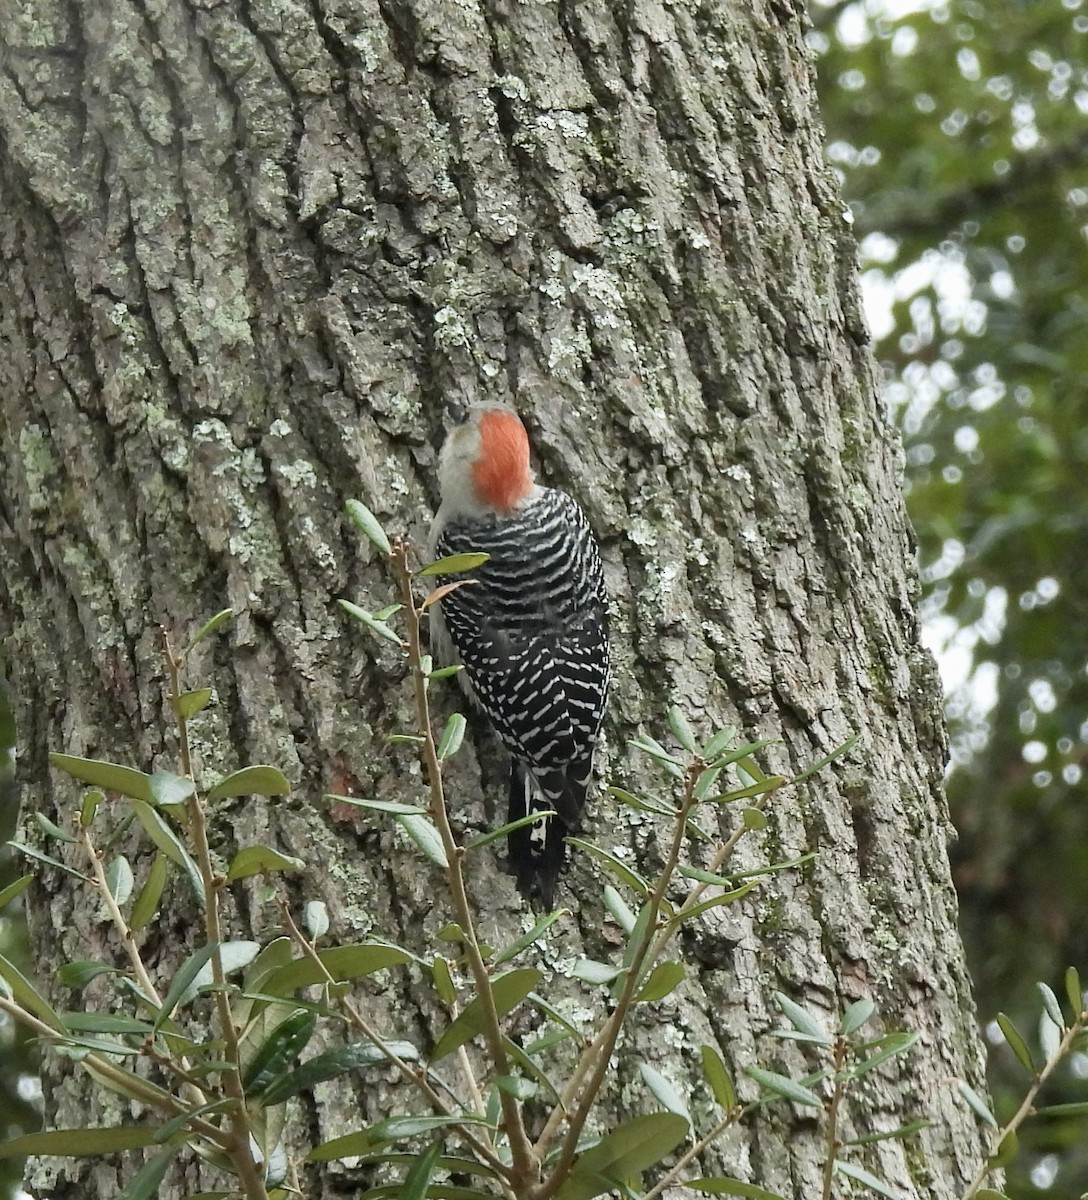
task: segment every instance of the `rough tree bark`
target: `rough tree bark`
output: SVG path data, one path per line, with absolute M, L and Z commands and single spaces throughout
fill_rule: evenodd
M 911 539 L 900 496 L 898 446 L 880 403 L 858 300 L 852 241 L 822 148 L 800 0 L 739 3 L 589 0 L 3 0 L 0 59 L 1 625 L 20 703 L 25 806 L 67 820 L 76 791 L 47 770 L 48 747 L 152 767 L 173 765 L 159 627 L 182 633 L 227 604 L 239 612 L 227 634 L 202 646 L 197 674 L 214 675 L 219 702 L 195 722 L 203 770 L 274 761 L 298 784 L 288 801 L 240 804 L 217 815 L 216 847 L 268 840 L 314 864 L 292 896 L 326 899 L 340 940 L 383 931 L 423 948 L 443 922 L 430 869 L 389 827 L 339 820 L 319 798 L 326 789 L 405 800 L 419 794 L 418 767 L 383 747 L 383 734 L 412 724 L 400 663 L 336 612 L 336 596 L 383 604 L 390 582 L 342 516 L 343 500 L 357 495 L 394 530 L 419 536 L 435 504 L 434 441 L 444 398 L 502 397 L 526 414 L 543 477 L 576 493 L 603 540 L 613 605 L 616 678 L 603 771 L 630 786 L 646 782 L 623 748 L 636 729 L 660 730 L 667 703 L 678 701 L 701 732 L 733 721 L 748 735 L 781 739 L 764 757 L 768 769 L 798 770 L 860 729 L 852 756 L 775 801 L 770 831 L 743 844 L 746 864 L 818 850 L 810 870 L 783 874 L 684 942 L 693 980 L 626 1039 L 601 1121 L 654 1106 L 632 1064 L 646 1058 L 709 1107 L 697 1078 L 697 1045 L 714 1039 L 737 1070 L 758 1058 L 800 1075 L 805 1055 L 766 1036 L 778 1025 L 774 988 L 827 1013 L 872 995 L 888 1027 L 921 1031 L 910 1064 L 872 1077 L 846 1116 L 858 1134 L 922 1115 L 934 1124 L 910 1143 L 882 1142 L 864 1160 L 906 1197 L 953 1198 L 976 1166 L 984 1141 L 947 1081 L 957 1075 L 981 1087 L 979 1046 L 946 860 L 945 748 L 934 665 L 919 645 Z M 706 1163 L 801 1198 L 818 1195 L 823 1148 L 814 1121 L 782 1107 L 724 1144 Z M 34 936 L 44 976 L 60 958 L 119 954 L 89 895 L 55 872 L 32 894 Z M 583 857 L 565 877 L 570 916 L 549 948 L 553 966 L 609 952 L 599 875 Z M 295 1140 L 340 1134 L 406 1101 L 386 1080 L 318 1091 L 302 1109 Z M 500 763 L 490 747 L 459 762 L 450 783 L 464 828 L 484 828 L 501 810 Z M 424 1040 L 441 1020 L 405 971 L 363 997 L 390 1027 Z M 498 854 L 483 857 L 472 887 L 494 937 L 521 929 L 525 913 Z M 118 1165 L 37 1164 L 31 1182 L 50 1197 L 115 1195 Z M 45 1084 L 50 1123 L 79 1124 L 101 1101 L 69 1062 L 49 1060 Z M 651 863 L 660 859 L 660 831 L 598 800 L 596 834 Z M 234 890 L 230 935 L 265 937 L 277 930 L 277 908 L 243 885 Z M 179 883 L 151 960 L 170 963 L 194 936 L 194 911 Z M 353 1176 L 342 1166 L 305 1176 L 311 1195 L 332 1195 Z M 179 1197 L 202 1181 L 192 1165 L 162 1192 Z

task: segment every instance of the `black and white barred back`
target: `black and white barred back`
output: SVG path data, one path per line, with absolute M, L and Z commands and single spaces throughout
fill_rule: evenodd
M 488 553 L 489 561 L 470 575 L 473 581 L 442 598 L 441 607 L 445 630 L 463 667 L 459 679 L 487 716 L 512 758 L 508 821 L 536 811 L 555 809 L 542 840 L 535 824 L 509 836 L 510 857 L 522 892 L 536 892 L 549 908 L 564 855 L 564 837 L 579 828 L 592 771 L 593 753 L 602 723 L 610 675 L 607 602 L 598 547 L 581 507 L 570 496 L 555 489 L 537 488 L 535 498 L 512 514 L 451 521 L 442 531 L 434 547 L 435 557 L 476 552 Z M 438 585 L 466 577 L 439 577 Z

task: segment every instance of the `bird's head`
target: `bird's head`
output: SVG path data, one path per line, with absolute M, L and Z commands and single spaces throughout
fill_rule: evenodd
M 498 402 L 476 403 L 453 415 L 461 418 L 448 432 L 439 458 L 439 480 L 443 506 L 450 512 L 468 515 L 511 514 L 529 497 L 535 486 L 531 469 L 528 438 L 521 420 L 511 408 Z

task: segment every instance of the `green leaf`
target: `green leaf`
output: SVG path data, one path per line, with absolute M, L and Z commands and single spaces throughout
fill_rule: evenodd
M 90 789 L 84 793 L 81 803 L 80 814 L 80 828 L 89 829 L 99 806 L 106 798 L 104 793 L 99 789 Z
M 437 756 L 440 761 L 444 761 L 454 755 L 462 744 L 466 726 L 466 718 L 461 714 L 455 711 L 450 716 L 445 726 L 437 748 Z
M 828 1033 L 819 1020 L 798 1004 L 780 992 L 775 992 L 774 997 L 777 1004 L 795 1029 L 826 1046 L 833 1045 L 834 1040 Z
M 326 903 L 319 900 L 308 900 L 304 907 L 304 923 L 312 941 L 317 942 L 327 933 L 330 927 L 330 920 Z
M 432 976 L 436 992 L 443 1004 L 452 1005 L 456 1000 L 457 992 L 452 980 L 448 961 L 440 955 L 435 955 L 432 964 Z
M 465 851 L 474 850 L 506 837 L 510 833 L 528 825 L 538 823 L 556 815 L 555 811 L 549 809 L 533 813 L 508 823 L 474 839 L 465 845 Z
M 518 1006 L 542 979 L 542 972 L 534 968 L 523 968 L 509 972 L 490 981 L 490 987 L 497 1016 L 501 1018 Z M 484 1027 L 484 1012 L 481 998 L 477 996 L 463 1010 L 440 1037 L 431 1056 L 432 1061 L 438 1061 L 481 1033 Z
M 684 774 L 683 766 L 680 760 L 649 735 L 641 735 L 629 741 L 629 745 L 634 749 L 652 758 L 673 778 L 682 779 Z
M 157 1144 L 164 1144 L 171 1140 L 195 1119 L 205 1114 L 226 1111 L 233 1108 L 237 1102 L 232 1098 L 227 1097 L 198 1106 L 178 1115 L 165 1122 L 158 1130 L 155 1139 Z
M 153 1197 L 157 1197 L 166 1173 L 177 1152 L 178 1147 L 171 1147 L 150 1158 L 131 1180 L 120 1195 L 117 1200 L 152 1200 Z
M 316 1027 L 317 1015 L 309 1009 L 297 1008 L 273 1028 L 253 1054 L 243 1074 L 243 1088 L 247 1096 L 254 1096 L 268 1087 L 291 1066 L 308 1043 Z M 266 1097 L 261 1098 L 265 1106 L 275 1102 Z
M 371 542 L 382 554 L 388 557 L 393 553 L 389 540 L 376 516 L 364 505 L 359 500 L 350 499 L 346 502 L 345 509 L 350 519 L 355 525 Z
M 740 1181 L 725 1177 L 701 1177 L 685 1183 L 683 1187 L 697 1191 L 712 1194 L 723 1194 L 747 1198 L 747 1200 L 786 1200 L 780 1194 L 754 1184 Z
M 1069 1102 L 1050 1105 L 1033 1110 L 1034 1115 L 1061 1117 L 1081 1116 L 1088 1115 L 1088 1100 L 1079 1102 Z
M 760 877 L 796 868 L 814 860 L 817 856 L 817 852 L 812 851 L 791 860 L 783 861 L 759 868 L 737 872 L 731 877 L 734 882 L 744 879 Z
M 149 783 L 154 803 L 162 808 L 186 803 L 195 792 L 195 785 L 192 779 L 170 772 L 158 771 L 149 776 Z
M 14 999 L 24 1008 L 55 1030 L 62 1031 L 65 1027 L 55 1011 L 27 978 L 4 956 L 0 954 L 0 978 L 6 982 Z
M 547 1093 L 552 1104 L 561 1099 L 557 1087 L 534 1060 L 527 1050 L 503 1035 L 502 1042 L 509 1059 L 523 1070 L 528 1077 L 535 1081 L 543 1091 Z M 570 1036 L 566 1031 L 560 1031 L 555 1035 L 558 1042 Z
M 410 955 L 396 947 L 365 944 L 331 947 L 319 952 L 317 957 L 335 981 L 346 981 L 410 961 Z M 286 996 L 300 988 L 326 982 L 325 975 L 316 962 L 307 957 L 296 959 L 271 971 L 261 984 L 262 990 L 271 995 Z
M 565 839 L 572 845 L 584 850 L 603 864 L 605 868 L 621 881 L 645 896 L 649 895 L 651 889 L 649 883 L 636 871 L 618 859 L 615 855 L 588 841 L 575 837 Z
M 1019 1152 L 1018 1136 L 1015 1129 L 1009 1129 L 1001 1141 L 995 1153 L 988 1158 L 987 1165 L 992 1171 L 1009 1165 L 1015 1160 Z
M 56 975 L 58 982 L 65 986 L 80 990 L 84 988 L 95 978 L 103 974 L 119 974 L 118 969 L 105 963 L 93 961 L 77 961 L 64 964 L 57 970 Z
M 609 984 L 623 973 L 624 968 L 585 958 L 576 961 L 571 968 L 569 973 L 571 977 L 593 985 L 602 985 Z
M 395 645 L 404 650 L 405 644 L 401 636 L 387 624 L 374 618 L 369 612 L 346 600 L 340 598 L 338 602 L 340 607 L 357 621 L 366 627 L 380 638 Z
M 188 958 L 177 971 L 163 1000 L 154 1027 L 157 1032 L 169 1019 L 178 1005 L 194 983 L 203 967 L 210 959 L 218 944 L 210 943 L 201 947 Z
M 833 1169 L 861 1183 L 887 1200 L 902 1200 L 902 1194 L 891 1189 L 890 1185 L 864 1168 L 836 1159 Z
M 625 902 L 620 894 L 612 885 L 606 884 L 603 891 L 605 907 L 625 934 L 630 935 L 636 923 L 636 915 Z
M 464 1112 L 450 1116 L 434 1116 L 426 1115 L 395 1117 L 386 1119 L 369 1128 L 370 1139 L 376 1144 L 404 1140 L 421 1136 L 438 1130 L 465 1125 L 486 1125 L 487 1121 Z
M 795 784 L 808 778 L 832 762 L 845 755 L 857 745 L 861 738 L 861 733 L 857 732 L 826 755 L 813 763 L 798 775 L 792 778 L 790 782 Z
M 557 1200 L 586 1200 L 614 1188 L 613 1180 L 628 1180 L 661 1161 L 687 1136 L 690 1125 L 685 1118 L 674 1113 L 656 1113 L 633 1118 L 619 1125 L 573 1162 L 570 1173 L 556 1194 Z
M 663 816 L 673 817 L 677 816 L 677 810 L 662 803 L 654 803 L 646 800 L 624 789 L 610 785 L 606 791 L 625 805 L 639 811 L 643 811 Z
M 714 733 L 703 746 L 700 755 L 704 760 L 710 762 L 715 760 L 735 738 L 737 732 L 734 726 L 726 726 Z
M 1006 1014 L 999 1012 L 996 1017 L 996 1021 L 1010 1048 L 1023 1067 L 1033 1076 L 1036 1072 L 1036 1068 L 1029 1049 L 1025 1040 L 1010 1018 Z
M 414 843 L 430 861 L 443 868 L 449 868 L 441 836 L 437 828 L 426 816 L 410 815 L 396 815 L 395 820 L 399 823 Z
M 202 909 L 205 903 L 203 881 L 199 870 L 194 861 L 177 836 L 166 822 L 165 818 L 149 803 L 133 798 L 131 804 L 139 822 L 158 849 L 168 858 L 183 869 L 188 877 L 198 903 Z
M 644 985 L 635 998 L 637 1003 L 653 1002 L 665 998 L 684 980 L 686 973 L 684 967 L 677 961 L 666 961 L 660 963 L 655 967 Z
M 5 843 L 11 848 L 34 860 L 58 869 L 64 873 L 86 882 L 91 882 L 90 877 L 61 861 L 43 853 L 34 848 L 12 840 Z
M 442 680 L 453 676 L 460 672 L 464 667 L 460 664 L 454 664 L 430 671 L 427 676 L 428 680 Z
M 150 782 L 150 776 L 132 768 L 101 760 L 86 759 L 54 752 L 49 754 L 49 761 L 54 767 L 87 784 L 149 803 L 154 802 Z
M 745 829 L 752 831 L 760 831 L 765 830 L 768 824 L 768 818 L 760 809 L 752 807 L 748 807 L 744 809 L 742 818 Z
M 932 1127 L 933 1122 L 925 1120 L 917 1120 L 906 1124 L 890 1131 L 875 1133 L 852 1139 L 843 1143 L 847 1146 L 863 1146 L 890 1139 L 903 1139 L 923 1129 Z
M 683 1097 L 674 1084 L 664 1075 L 648 1063 L 639 1063 L 639 1070 L 644 1082 L 655 1097 L 668 1111 L 683 1117 L 690 1125 L 691 1121 L 690 1113 Z
M 559 909 L 546 914 L 537 921 L 530 930 L 522 935 L 496 955 L 493 961 L 496 966 L 511 960 L 538 941 L 549 928 L 563 915 L 570 910 Z
M 33 879 L 33 875 L 23 875 L 4 888 L 0 890 L 0 912 L 24 891 Z
M 328 802 L 340 803 L 371 810 L 397 815 L 426 815 L 429 810 L 425 807 L 397 802 L 346 796 L 331 794 L 326 794 L 323 798 Z
M 878 1051 L 861 1061 L 851 1069 L 851 1076 L 858 1079 L 891 1058 L 903 1054 L 913 1046 L 919 1037 L 917 1032 L 900 1032 L 889 1035 L 875 1043 L 870 1049 L 879 1047 Z
M 209 687 L 182 692 L 177 699 L 177 710 L 180 716 L 186 720 L 190 719 L 206 707 L 211 700 L 214 691 Z
M 208 620 L 197 632 L 190 641 L 182 657 L 186 657 L 203 639 L 223 626 L 234 614 L 232 607 L 221 610 Z
M 418 1157 L 407 1174 L 398 1192 L 399 1200 L 425 1200 L 429 1182 L 435 1170 L 443 1150 L 443 1141 L 440 1137 L 434 1141 L 423 1154 Z
M 99 1127 L 49 1130 L 0 1141 L 0 1159 L 33 1156 L 90 1157 L 145 1147 L 154 1144 L 157 1129 L 149 1126 L 125 1126 L 121 1127 Z
M 41 812 L 35 811 L 33 815 L 34 820 L 45 833 L 49 837 L 67 844 L 75 844 L 77 839 L 72 836 L 58 826 Z
M 263 845 L 250 845 L 241 850 L 232 860 L 227 873 L 227 879 L 231 882 L 257 874 L 304 870 L 306 865 L 302 859 L 284 854 L 270 847 Z
M 974 1194 L 974 1200 L 1012 1200 L 1007 1194 L 990 1188 L 981 1188 Z
M 1066 1023 L 1057 998 L 1052 989 L 1043 982 L 1037 982 L 1036 986 L 1039 990 L 1042 998 L 1044 1009 L 1054 1023 L 1061 1030 L 1066 1029 Z
M 1064 982 L 1067 995 L 1075 1018 L 1085 1011 L 1085 1004 L 1083 991 L 1076 967 L 1071 966 L 1066 969 Z
M 719 1052 L 712 1046 L 704 1044 L 701 1048 L 701 1062 L 704 1076 L 719 1106 L 728 1113 L 737 1105 L 737 1096 L 729 1073 Z
M 956 1087 L 967 1103 L 981 1120 L 990 1127 L 997 1128 L 997 1122 L 988 1106 L 979 1094 L 963 1080 L 955 1080 Z
M 106 872 L 106 884 L 111 895 L 118 906 L 123 906 L 131 896 L 134 886 L 134 877 L 131 866 L 125 856 L 118 856 L 111 863 Z
M 697 752 L 697 744 L 692 730 L 682 710 L 675 704 L 668 709 L 667 716 L 667 722 L 673 734 L 682 748 L 693 755 Z
M 876 1005 L 872 1000 L 865 998 L 852 1003 L 845 1011 L 839 1026 L 839 1030 L 842 1035 L 848 1037 L 862 1027 L 872 1016 L 876 1010 Z
M 715 895 L 689 908 L 676 912 L 669 922 L 677 927 L 684 922 L 692 919 L 713 908 L 728 905 L 739 901 L 757 886 L 756 882 L 751 882 L 733 890 Z
M 66 1028 L 73 1031 L 82 1032 L 132 1034 L 144 1037 L 154 1031 L 150 1023 L 120 1014 L 77 1011 L 62 1014 L 62 1019 Z
M 543 997 L 534 992 L 529 995 L 530 1001 L 546 1016 L 561 1027 L 569 1036 L 581 1039 L 583 1035 L 581 1030 Z M 535 1044 L 526 1046 L 530 1051 L 535 1048 Z
M 152 920 L 158 907 L 168 874 L 168 859 L 162 853 L 157 853 L 152 861 L 147 878 L 134 903 L 129 920 L 130 929 L 137 931 L 143 928 Z
M 207 797 L 209 802 L 228 797 L 247 795 L 278 796 L 290 794 L 291 786 L 285 775 L 277 767 L 266 765 L 252 765 L 241 769 L 229 775 L 212 788 Z
M 745 1069 L 746 1073 L 768 1091 L 799 1105 L 823 1109 L 823 1102 L 811 1089 L 783 1075 L 761 1068 L 752 1066 Z
M 533 1079 L 520 1076 L 501 1075 L 494 1077 L 493 1081 L 496 1087 L 520 1101 L 524 1102 L 531 1099 L 539 1093 L 541 1086 Z
M 416 574 L 422 577 L 457 574 L 474 571 L 484 564 L 489 560 L 490 555 L 482 553 L 463 553 L 445 557 L 430 563 L 421 568 Z

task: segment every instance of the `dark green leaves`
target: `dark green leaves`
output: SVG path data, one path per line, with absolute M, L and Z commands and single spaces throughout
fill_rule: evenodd
M 499 1018 L 516 1008 L 542 979 L 542 973 L 535 968 L 522 968 L 495 978 L 491 981 L 491 990 L 495 1007 Z M 446 1056 L 482 1032 L 484 1025 L 484 1007 L 478 996 L 467 1005 L 440 1037 L 431 1056 L 434 1062 Z

